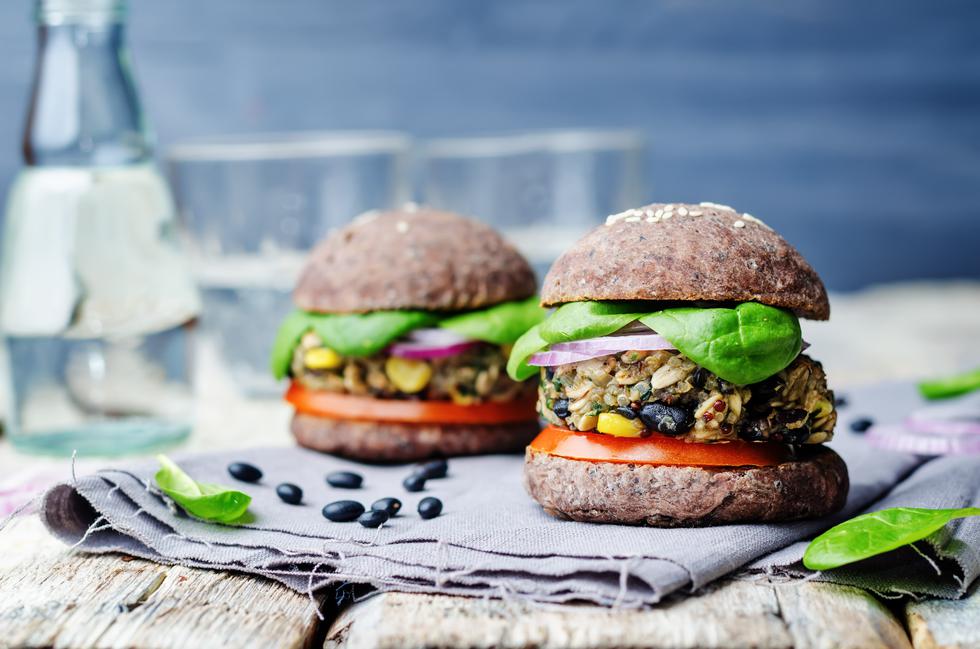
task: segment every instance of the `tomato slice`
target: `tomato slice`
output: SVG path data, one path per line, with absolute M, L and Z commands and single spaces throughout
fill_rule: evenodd
M 461 405 L 446 401 L 381 399 L 306 389 L 293 381 L 286 393 L 285 398 L 298 412 L 337 419 L 373 421 L 389 421 L 409 423 L 460 424 L 502 424 L 535 421 L 537 416 L 535 408 L 536 399 L 532 397 L 510 402 L 490 402 L 471 405 Z
M 618 437 L 605 434 L 573 431 L 549 425 L 529 444 L 532 449 L 568 459 L 620 463 L 666 465 L 719 466 L 764 466 L 777 464 L 792 459 L 788 445 L 776 442 L 754 442 L 736 441 L 709 443 L 688 442 L 660 434 L 655 434 L 645 438 Z

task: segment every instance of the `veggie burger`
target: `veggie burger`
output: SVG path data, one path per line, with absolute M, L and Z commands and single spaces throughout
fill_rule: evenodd
M 516 341 L 507 369 L 516 382 L 539 375 L 537 410 L 548 425 L 526 450 L 525 481 L 529 494 L 553 515 L 583 521 L 678 526 L 785 520 L 824 515 L 842 508 L 848 489 L 847 468 L 839 456 L 823 444 L 832 438 L 837 415 L 821 364 L 805 354 L 798 317 L 828 320 L 830 308 L 825 288 L 814 270 L 793 247 L 760 220 L 721 204 L 655 204 L 613 215 L 559 258 L 547 274 L 542 289 L 542 305 L 558 309 Z
M 537 432 L 533 382 L 511 379 L 504 370 L 510 345 L 529 328 L 542 320 L 546 312 L 537 304 L 535 275 L 526 260 L 489 226 L 453 214 L 408 206 L 402 210 L 364 214 L 320 243 L 311 254 L 294 291 L 295 311 L 282 323 L 273 348 L 272 369 L 277 378 L 292 378 L 286 397 L 295 409 L 291 430 L 302 446 L 367 461 L 408 461 L 430 457 L 520 450 Z

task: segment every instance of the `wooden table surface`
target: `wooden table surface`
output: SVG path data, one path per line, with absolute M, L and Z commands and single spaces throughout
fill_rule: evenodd
M 0 534 L 0 647 L 344 647 L 745 647 L 980 647 L 980 592 L 975 588 L 965 600 L 884 600 L 860 589 L 813 582 L 758 579 L 725 579 L 694 595 L 683 595 L 644 610 L 617 610 L 583 605 L 543 606 L 520 601 L 386 593 L 349 604 L 350 592 L 338 606 L 336 593 L 323 591 L 315 601 L 266 579 L 229 573 L 160 565 L 132 557 L 88 555 L 71 551 L 51 537 L 34 516 L 13 520 Z M 804 324 L 804 333 L 837 389 L 883 378 L 912 378 L 946 373 L 980 363 L 980 348 L 974 340 L 980 329 L 980 283 L 904 284 L 834 298 L 832 323 Z M 205 347 L 202 353 L 201 411 L 197 430 L 187 449 L 287 444 L 288 409 L 280 403 L 242 400 Z M 17 454 L 0 442 L 0 480 L 23 471 L 68 476 L 70 468 L 66 461 L 29 458 Z M 87 470 L 106 463 L 83 460 L 76 469 Z

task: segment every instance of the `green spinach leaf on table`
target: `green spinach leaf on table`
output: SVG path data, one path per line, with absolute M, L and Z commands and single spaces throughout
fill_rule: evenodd
M 919 383 L 920 394 L 929 399 L 943 399 L 963 395 L 980 389 L 980 367 L 975 370 L 951 376 Z

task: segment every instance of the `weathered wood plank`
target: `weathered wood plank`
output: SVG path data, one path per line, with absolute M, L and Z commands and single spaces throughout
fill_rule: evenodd
M 980 649 L 980 587 L 974 587 L 970 595 L 962 600 L 948 600 L 930 599 L 908 603 L 905 608 L 906 621 L 915 649 Z
M 857 588 L 817 582 L 797 583 L 792 582 L 772 586 L 780 608 L 780 617 L 787 625 L 797 647 L 911 647 L 909 639 L 902 625 L 882 603 L 867 592 Z
M 457 598 L 444 596 L 384 594 L 363 601 L 342 612 L 327 633 L 324 647 L 330 649 L 461 647 L 475 648 L 642 647 L 654 648 L 735 647 L 783 648 L 852 647 L 911 647 L 902 626 L 885 608 L 862 590 L 822 584 L 802 583 L 777 585 L 764 582 L 728 581 L 702 595 L 674 601 L 648 610 L 612 610 L 591 606 L 538 606 L 522 602 Z
M 309 643 L 319 622 L 309 598 L 268 580 L 222 572 L 165 566 L 134 558 L 72 554 L 61 548 L 34 560 L 22 561 L 0 573 L 0 646 L 85 648 L 143 647 L 183 649 L 189 647 L 303 647 Z

